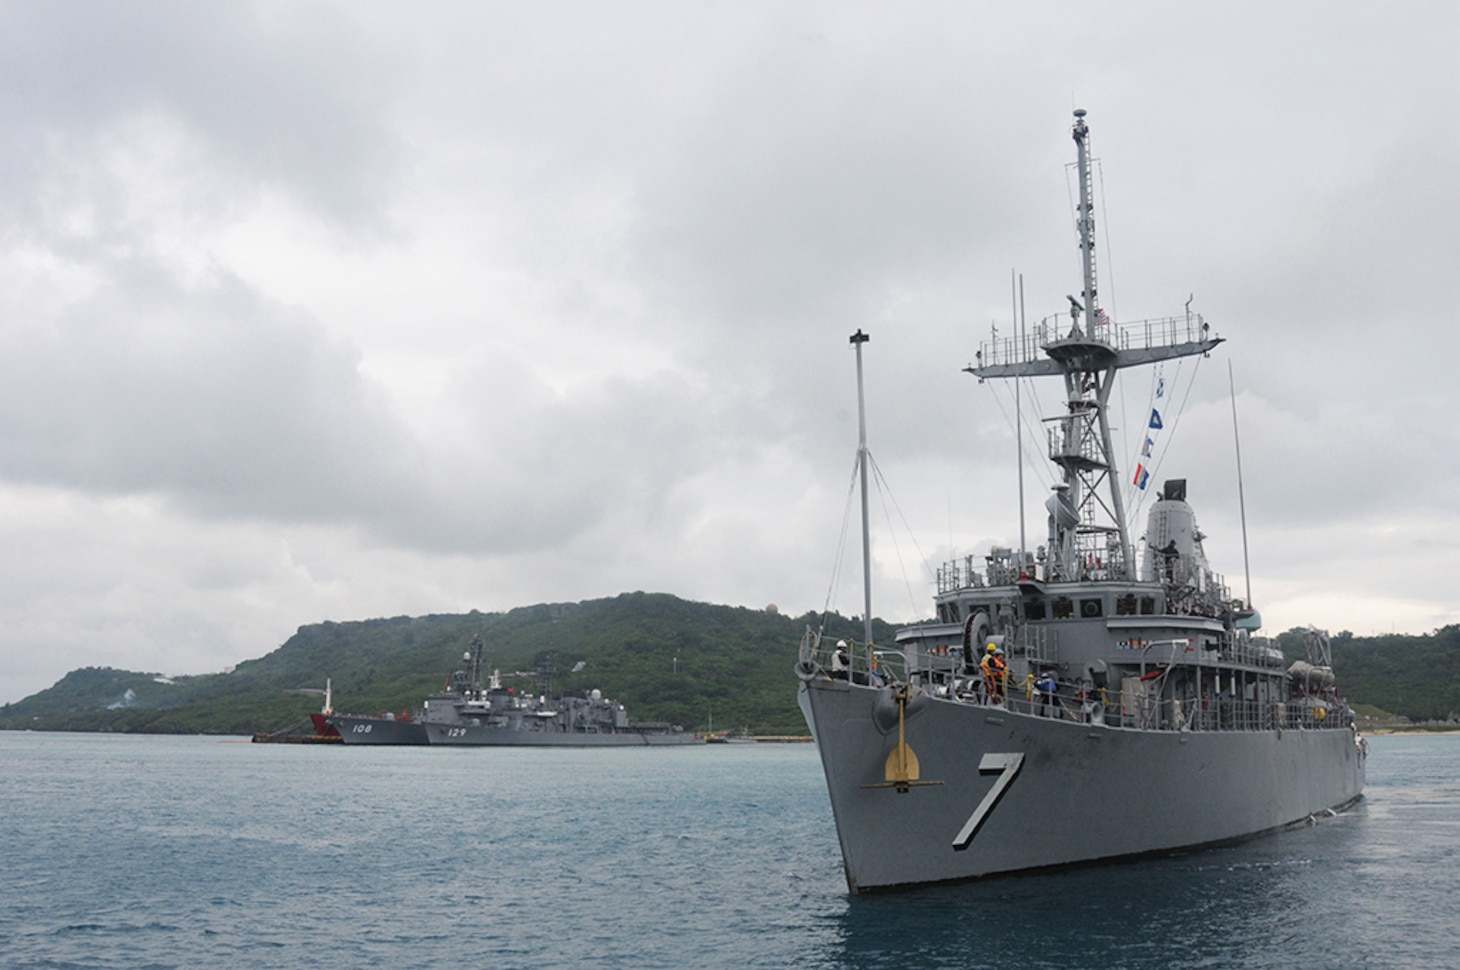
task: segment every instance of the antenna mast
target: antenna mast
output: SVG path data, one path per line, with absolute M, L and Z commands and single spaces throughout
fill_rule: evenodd
M 1077 223 L 1082 259 L 1085 329 L 1087 334 L 1094 335 L 1097 313 L 1097 302 L 1095 248 L 1095 228 L 1092 179 L 1088 141 L 1089 130 L 1084 120 L 1086 112 L 1083 108 L 1074 110 L 1075 123 L 1073 129 L 1073 135 L 1077 148 L 1077 166 L 1080 195 Z
M 1016 453 L 1020 527 L 1019 570 L 1023 570 L 1027 557 L 1027 545 L 1023 463 L 1022 454 L 1022 407 L 1021 382 L 1016 380 Z M 1017 278 L 1017 301 L 1014 307 L 1014 324 L 1016 335 L 1022 345 L 1024 338 L 1024 320 L 1023 281 L 1021 273 Z M 1011 270 L 1011 287 L 1014 281 Z
M 1095 265 L 1091 163 L 1084 109 L 1074 111 L 1073 137 L 1076 144 L 1080 199 L 1076 218 L 1082 261 L 1083 299 L 1069 296 L 1069 322 L 1063 325 L 1057 315 L 1038 324 L 1034 340 L 1022 340 L 1022 334 L 985 342 L 978 351 L 976 364 L 965 369 L 981 379 L 1059 375 L 1065 379 L 1065 402 L 1062 412 L 1048 418 L 1049 458 L 1062 472 L 1046 504 L 1050 521 L 1048 576 L 1062 581 L 1083 578 L 1095 569 L 1114 579 L 1136 579 L 1136 566 L 1109 422 L 1108 404 L 1118 369 L 1209 352 L 1222 338 L 1212 336 L 1200 316 L 1144 322 L 1134 326 L 1117 328 L 1098 305 Z
M 1229 392 L 1232 408 L 1234 439 L 1239 490 L 1239 507 L 1241 522 L 1244 563 L 1244 571 L 1246 595 L 1246 607 L 1251 610 L 1253 607 L 1248 547 L 1247 526 L 1245 516 L 1245 500 L 1236 404 L 1235 399 L 1235 387 L 1232 364 L 1229 358 L 1228 362 L 1229 376 Z
M 862 345 L 871 339 L 860 329 L 848 339 L 855 346 L 856 356 L 858 395 L 859 441 L 858 453 L 861 499 L 865 643 L 870 646 L 873 641 L 871 603 L 870 546 L 868 491 L 868 456 L 863 385 Z

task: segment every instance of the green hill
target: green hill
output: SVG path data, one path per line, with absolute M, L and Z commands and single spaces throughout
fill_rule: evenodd
M 1454 720 L 1460 717 L 1460 626 L 1450 625 L 1423 636 L 1393 635 L 1358 638 L 1344 630 L 1332 639 L 1334 669 L 1346 682 L 1362 686 L 1362 694 L 1357 693 L 1357 686 L 1349 689 L 1350 695 L 1376 707 L 1397 713 L 1414 721 Z
M 0 709 L 0 729 L 241 734 L 299 727 L 321 706 L 325 678 L 332 680 L 335 709 L 348 713 L 413 710 L 457 668 L 474 634 L 486 641 L 489 666 L 501 669 L 508 683 L 530 688 L 531 678 L 513 673 L 534 670 L 550 655 L 556 668 L 555 689 L 594 689 L 624 703 L 635 721 L 668 721 L 703 731 L 712 717 L 715 728 L 747 728 L 760 734 L 803 734 L 806 728 L 795 703 L 793 665 L 802 631 L 819 619 L 685 601 L 669 595 L 638 593 L 580 603 L 535 605 L 502 612 L 320 623 L 304 627 L 275 651 L 221 674 L 166 679 L 154 674 L 93 667 L 72 671 L 50 688 Z M 1370 705 L 1416 721 L 1445 720 L 1460 712 L 1460 626 L 1448 626 L 1429 635 L 1358 638 L 1345 631 L 1332 638 L 1333 663 L 1345 696 L 1354 705 Z M 826 633 L 861 639 L 861 622 L 833 614 L 826 619 Z M 1303 655 L 1301 631 L 1294 629 L 1275 638 L 1291 660 Z M 893 627 L 876 620 L 873 628 L 878 642 L 892 643 Z
M 638 593 L 573 604 L 542 604 L 503 612 L 321 623 L 304 627 L 275 651 L 226 673 L 165 680 L 153 674 L 94 668 L 73 671 L 52 687 L 0 709 L 0 729 L 242 734 L 285 729 L 303 724 L 320 707 L 326 678 L 331 679 L 335 709 L 347 713 L 415 710 L 427 694 L 443 686 L 475 634 L 486 640 L 488 665 L 501 669 L 506 682 L 530 688 L 531 677 L 510 677 L 512 672 L 533 671 L 550 654 L 557 671 L 555 689 L 597 689 L 624 704 L 635 721 L 669 721 L 693 729 L 746 727 L 763 734 L 803 734 L 806 728 L 795 703 L 793 666 L 802 631 L 817 616 L 787 617 L 771 612 L 690 602 L 669 595 Z M 833 635 L 862 638 L 861 622 L 831 614 L 824 629 Z M 893 627 L 876 620 L 876 638 L 891 643 Z

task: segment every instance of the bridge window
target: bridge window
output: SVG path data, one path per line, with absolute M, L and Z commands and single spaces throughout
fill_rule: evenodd
M 1136 597 L 1132 594 L 1128 594 L 1117 597 L 1116 604 L 1116 615 L 1121 616 L 1137 615 L 1137 602 Z
M 1097 618 L 1103 616 L 1103 601 L 1100 599 L 1083 599 L 1080 603 L 1080 613 L 1083 618 Z
M 1062 596 L 1054 599 L 1052 603 L 1052 610 L 1054 619 L 1069 619 L 1074 617 L 1074 606 L 1073 601 L 1068 597 Z
M 1024 614 L 1024 618 L 1031 621 L 1036 620 L 1044 620 L 1046 617 L 1046 606 L 1045 601 L 1041 598 L 1030 597 L 1023 601 Z

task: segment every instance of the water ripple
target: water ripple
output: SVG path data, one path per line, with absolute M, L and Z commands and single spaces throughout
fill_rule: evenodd
M 1399 968 L 1460 965 L 1453 925 L 1460 896 L 1460 738 L 1374 738 L 1367 798 L 1349 813 L 1241 845 L 1141 862 L 870 897 L 848 897 L 817 757 L 809 746 L 777 745 L 642 751 L 340 749 L 218 743 L 215 739 L 0 733 L 0 859 L 0 966 L 21 968 L 417 966 L 594 967 L 1105 967 Z

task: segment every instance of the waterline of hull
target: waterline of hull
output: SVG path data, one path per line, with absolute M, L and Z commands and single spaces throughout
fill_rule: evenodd
M 339 733 L 345 744 L 352 745 L 423 745 L 427 743 L 426 730 L 420 722 L 371 717 L 332 714 L 327 719 Z

